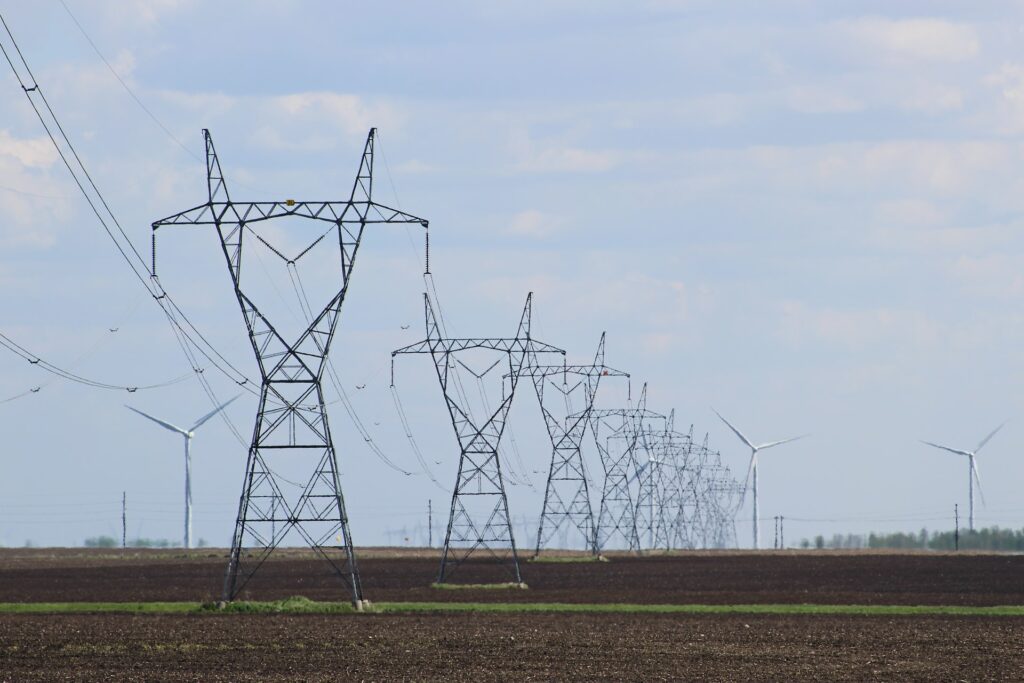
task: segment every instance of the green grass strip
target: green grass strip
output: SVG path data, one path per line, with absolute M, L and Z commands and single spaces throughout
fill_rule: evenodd
M 968 616 L 1024 616 L 1024 605 L 991 606 L 905 605 L 830 605 L 808 604 L 748 604 L 744 605 L 662 604 L 574 603 L 462 603 L 422 602 L 374 602 L 373 610 L 379 612 L 404 613 L 419 612 L 554 613 L 646 613 L 669 614 L 763 614 L 786 615 L 853 615 L 876 616 L 951 615 Z
M 680 604 L 552 603 L 447 602 L 382 602 L 373 604 L 368 611 L 372 613 L 406 614 L 415 613 L 487 613 L 504 614 L 527 613 L 581 613 L 720 614 L 902 616 L 932 615 L 997 617 L 1002 616 L 1024 616 L 1024 605 L 979 606 L 929 605 L 833 605 L 811 604 L 748 604 L 726 605 Z M 349 602 L 319 602 L 300 597 L 277 601 L 248 601 L 231 603 L 220 610 L 214 603 L 184 602 L 132 602 L 0 603 L 0 614 L 133 613 L 170 614 L 198 613 L 245 614 L 356 614 Z
M 198 602 L 65 602 L 57 603 L 35 602 L 25 603 L 0 603 L 0 613 L 7 614 L 30 613 L 157 613 L 161 614 L 198 612 L 202 607 L 202 603 Z
M 482 584 L 468 584 L 436 583 L 429 584 L 431 588 L 441 590 L 524 590 L 528 588 L 527 584 L 514 582 Z
M 602 555 L 595 556 L 591 555 L 583 556 L 549 556 L 542 555 L 529 558 L 527 561 L 531 563 L 582 563 L 605 562 L 610 562 L 609 558 Z

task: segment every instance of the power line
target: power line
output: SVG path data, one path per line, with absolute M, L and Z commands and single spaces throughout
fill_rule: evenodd
M 128 94 L 160 129 L 185 152 L 197 161 L 204 162 L 199 156 L 180 141 L 156 116 L 142 101 L 129 85 L 125 82 L 102 53 L 68 6 L 64 0 L 59 0 L 65 11 L 97 55 Z
M 16 342 L 4 333 L 0 331 L 0 345 L 15 354 L 41 369 L 63 379 L 94 388 L 113 390 L 125 390 L 131 393 L 136 391 L 160 388 L 176 384 L 189 378 L 190 372 L 163 382 L 142 386 L 135 386 L 109 383 L 85 377 L 62 368 L 40 357 Z M 28 393 L 36 393 L 41 387 L 28 390 Z M 20 397 L 23 393 L 7 401 Z
M 52 109 L 3 16 L 0 13 L 0 21 L 25 72 L 24 77 L 6 46 L 0 41 L 0 48 L 32 108 L 82 195 L 116 249 L 135 277 L 164 312 L 177 342 L 204 392 L 215 406 L 220 402 L 215 392 L 204 375 L 197 356 L 193 349 L 227 377 L 250 393 L 256 393 L 248 377 L 232 365 L 202 334 L 163 288 L 154 270 L 150 271 L 145 261 L 126 233 L 92 178 Z M 226 415 L 221 414 L 221 418 L 240 442 L 245 443 L 237 429 Z M 67 151 L 60 144 L 54 131 L 58 131 Z M 104 216 L 104 211 L 116 229 L 117 235 Z M 49 122 L 44 114 L 43 109 L 49 114 Z M 155 248 L 152 260 L 155 266 Z M 38 97 L 42 108 L 36 102 Z M 69 156 L 74 158 L 74 166 Z

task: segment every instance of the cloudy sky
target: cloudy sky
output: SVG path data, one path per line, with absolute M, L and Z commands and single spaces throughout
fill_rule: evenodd
M 711 412 L 715 407 L 760 442 L 811 432 L 813 436 L 762 456 L 761 509 L 768 542 L 772 516 L 785 514 L 787 542 L 820 534 L 951 527 L 953 506 L 966 507 L 966 461 L 920 445 L 921 438 L 969 449 L 1005 419 L 1010 421 L 978 458 L 986 504 L 977 511 L 979 525 L 1024 526 L 1021 379 L 1024 369 L 1024 54 L 1024 4 L 1017 2 L 687 2 L 404 3 L 123 1 L 65 0 L 95 44 L 169 135 L 127 93 L 58 2 L 4 2 L 0 8 L 55 110 L 132 239 L 147 251 L 150 222 L 204 201 L 201 128 L 211 129 L 235 199 L 346 198 L 369 126 L 381 130 L 376 196 L 431 221 L 431 263 L 449 324 L 460 336 L 512 335 L 526 291 L 534 291 L 535 335 L 585 361 L 606 329 L 609 364 L 631 373 L 633 388 L 648 380 L 650 406 L 706 433 L 735 472 L 746 471 L 745 449 Z M 0 74 L 0 331 L 57 365 L 115 384 L 145 385 L 179 376 L 189 370 L 161 313 L 130 274 L 79 195 L 10 73 Z M 185 424 L 210 409 L 195 381 L 131 395 L 68 384 L 9 354 L 0 358 L 3 398 L 42 389 L 0 405 L 5 451 L 0 463 L 0 544 L 77 544 L 96 534 L 120 534 L 120 492 L 128 491 L 130 536 L 179 538 L 183 479 L 179 438 L 126 411 L 125 402 Z M 427 359 L 401 358 L 396 379 L 416 437 L 441 488 L 422 472 L 399 425 L 388 389 L 390 350 L 422 338 L 422 233 L 393 226 L 368 233 L 345 307 L 333 361 L 361 419 L 388 457 L 413 475 L 398 474 L 372 453 L 337 403 L 331 413 L 356 545 L 418 540 L 427 505 L 446 509 L 459 453 Z M 161 232 L 158 263 L 162 281 L 220 350 L 250 374 L 256 371 L 215 237 L 197 228 Z M 246 449 L 216 420 L 197 434 L 194 457 L 195 537 L 225 545 L 232 527 Z M 518 394 L 510 422 L 522 482 L 509 488 L 513 514 L 529 526 L 539 513 L 548 453 L 534 395 Z M 227 411 L 243 435 L 250 432 L 256 401 L 247 394 Z M 609 383 L 601 404 L 622 404 L 626 388 Z M 740 544 L 751 543 L 748 507 L 737 518 Z M 232 382 L 210 372 L 219 395 L 233 395 Z

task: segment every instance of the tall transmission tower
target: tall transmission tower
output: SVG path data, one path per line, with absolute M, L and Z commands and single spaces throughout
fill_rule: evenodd
M 460 449 L 459 469 L 453 494 L 438 579 L 442 583 L 477 550 L 484 551 L 509 570 L 516 583 L 522 582 L 507 500 L 498 449 L 516 387 L 524 366 L 539 353 L 566 353 L 560 349 L 532 339 L 530 334 L 532 293 L 527 298 L 516 336 L 511 338 L 445 338 L 440 330 L 429 297 L 424 293 L 426 336 L 424 341 L 393 351 L 392 357 L 402 354 L 431 354 Z M 481 380 L 502 364 L 506 372 L 499 375 L 502 385 L 502 400 L 494 410 L 485 404 L 483 419 L 474 419 L 465 393 L 461 388 L 456 362 Z M 486 356 L 481 372 L 474 371 L 464 358 L 478 360 Z M 496 355 L 498 359 L 486 366 Z
M 636 456 L 636 450 L 648 421 L 664 420 L 666 416 L 646 410 L 646 383 L 636 407 L 613 409 L 592 409 L 590 417 L 592 432 L 599 454 L 604 472 L 601 501 L 595 534 L 595 544 L 599 552 L 618 536 L 629 550 L 637 550 L 641 547 L 636 517 L 636 504 L 639 492 L 632 485 L 641 475 Z
M 296 201 L 232 202 L 210 134 L 205 130 L 208 202 L 153 223 L 155 272 L 155 231 L 166 225 L 214 225 L 260 370 L 261 386 L 256 422 L 249 451 L 223 593 L 224 600 L 233 600 L 292 529 L 329 564 L 350 590 L 353 603 L 361 606 L 362 592 L 343 495 L 336 451 L 331 436 L 321 380 L 366 225 L 382 223 L 417 223 L 427 228 L 426 220 L 380 204 L 372 200 L 375 129 L 370 129 L 348 201 Z M 306 308 L 310 322 L 293 337 L 266 317 L 250 293 L 252 269 L 243 269 L 243 244 L 252 247 L 262 244 L 298 278 L 299 266 L 313 260 L 310 254 L 331 255 L 340 287 L 328 294 L 328 303 L 319 309 Z M 316 229 L 314 238 L 294 254 L 286 255 L 268 227 L 274 220 L 296 218 Z M 287 482 L 271 468 L 271 461 L 308 477 L 306 485 L 293 487 L 299 494 L 284 495 L 281 485 Z
M 593 363 L 588 365 L 531 365 L 523 370 L 531 376 L 552 445 L 552 455 L 537 536 L 535 555 L 539 555 L 541 551 L 560 530 L 577 529 L 583 537 L 587 547 L 597 555 L 594 517 L 590 499 L 589 487 L 582 457 L 582 445 L 601 378 L 609 376 L 630 377 L 627 373 L 607 367 L 604 363 L 606 334 L 602 333 Z M 583 410 L 576 412 L 573 406 L 573 397 L 582 394 Z M 565 410 L 558 410 L 559 402 Z

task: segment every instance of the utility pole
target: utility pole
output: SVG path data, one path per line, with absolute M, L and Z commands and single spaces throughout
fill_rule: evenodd
M 122 491 L 122 556 L 124 556 L 126 548 L 126 491 Z
M 958 504 L 954 504 L 955 529 L 954 538 L 955 546 L 955 550 L 958 551 L 959 549 L 959 525 Z
M 431 548 L 433 547 L 432 538 L 432 500 L 428 498 L 428 547 Z
M 779 516 L 773 516 L 774 526 L 774 549 L 779 549 Z
M 779 519 L 780 537 L 780 549 L 784 549 L 785 544 L 784 541 L 784 516 L 780 515 Z

